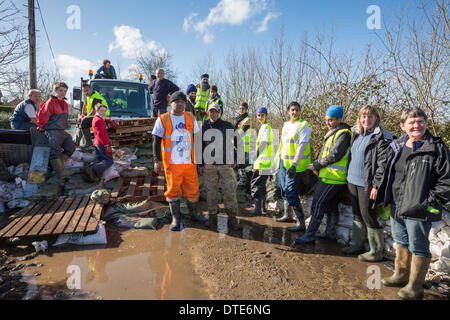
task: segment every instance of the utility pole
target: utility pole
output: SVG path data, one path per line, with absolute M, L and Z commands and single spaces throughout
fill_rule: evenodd
M 36 44 L 35 21 L 35 11 L 34 0 L 28 0 L 28 21 L 29 43 L 29 58 L 30 80 L 30 89 L 37 89 L 37 82 L 36 59 Z

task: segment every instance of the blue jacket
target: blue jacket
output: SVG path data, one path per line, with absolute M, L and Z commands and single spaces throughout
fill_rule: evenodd
M 32 101 L 28 99 L 22 102 L 18 105 L 16 107 L 13 114 L 10 118 L 11 126 L 12 129 L 19 130 L 23 127 L 31 122 L 31 120 L 27 114 L 25 112 L 25 107 L 29 104 L 30 104 L 36 109 L 35 105 L 34 105 L 33 101 Z
M 102 76 L 101 72 L 103 72 L 103 78 L 110 79 L 117 79 L 116 71 L 115 70 L 112 64 L 108 70 L 105 66 L 100 67 L 97 72 L 96 75 L 97 77 L 101 78 Z
M 167 108 L 167 96 L 175 92 L 180 90 L 179 87 L 169 80 L 163 79 L 162 81 L 156 80 L 152 81 L 149 86 L 149 90 L 152 95 L 153 108 L 159 109 L 163 109 Z

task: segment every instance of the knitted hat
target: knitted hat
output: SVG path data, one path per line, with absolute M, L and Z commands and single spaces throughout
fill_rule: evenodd
M 326 117 L 327 116 L 333 117 L 337 119 L 342 119 L 344 114 L 343 108 L 340 106 L 334 105 L 336 106 L 330 106 L 327 111 L 326 113 Z
M 266 115 L 268 114 L 268 110 L 264 107 L 260 107 L 257 111 L 257 114 L 266 114 Z
M 190 84 L 187 89 L 187 95 L 188 95 L 192 92 L 197 92 L 197 89 L 195 85 L 194 84 Z
M 202 76 L 201 74 L 201 79 L 206 78 L 210 79 L 209 78 L 209 75 L 207 74 L 203 74 Z
M 186 102 L 187 99 L 185 94 L 181 91 L 176 91 L 178 92 L 175 92 L 170 96 L 169 103 L 170 104 L 174 101 L 178 100 L 182 100 Z

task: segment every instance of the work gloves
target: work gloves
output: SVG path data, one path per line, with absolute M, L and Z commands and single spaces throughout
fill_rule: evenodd
M 288 170 L 287 174 L 288 172 L 288 176 L 291 180 L 292 179 L 295 177 L 296 173 L 296 168 L 297 167 L 293 166 Z

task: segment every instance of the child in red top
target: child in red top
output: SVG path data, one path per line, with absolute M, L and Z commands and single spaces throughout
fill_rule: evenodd
M 100 103 L 95 106 L 96 112 L 92 124 L 94 136 L 94 142 L 97 162 L 87 168 L 86 170 L 89 180 L 93 181 L 97 181 L 101 178 L 103 174 L 113 163 L 113 152 L 111 147 L 109 138 L 105 119 L 107 107 Z

